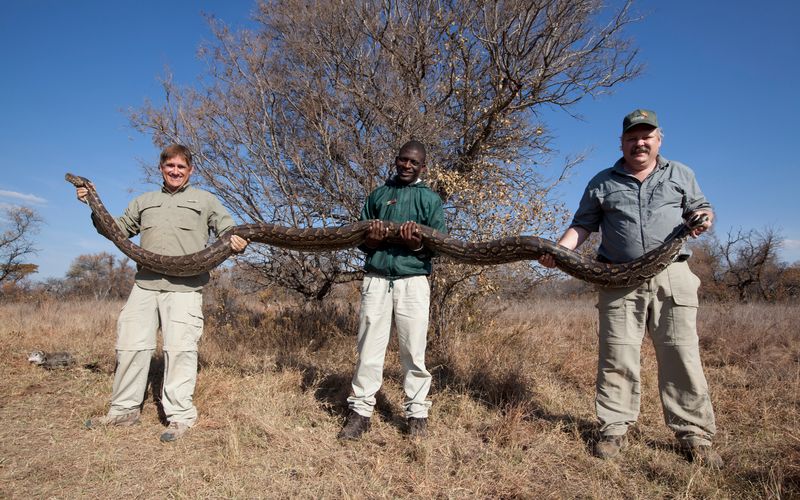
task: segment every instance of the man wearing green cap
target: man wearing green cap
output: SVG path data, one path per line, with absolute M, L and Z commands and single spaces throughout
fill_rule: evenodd
M 622 289 L 598 288 L 599 332 L 599 356 L 596 387 L 596 407 L 601 436 L 594 449 L 595 455 L 601 458 L 612 458 L 628 445 L 627 430 L 638 419 L 640 400 L 640 350 L 645 331 L 649 332 L 654 344 L 658 366 L 658 381 L 665 421 L 675 434 L 688 459 L 716 468 L 722 467 L 722 459 L 710 445 L 716 430 L 713 410 L 700 358 L 696 322 L 699 280 L 686 263 L 691 253 L 684 247 L 676 260 L 663 271 L 641 285 Z M 638 109 L 624 117 L 621 141 L 622 158 L 611 168 L 601 171 L 589 182 L 570 226 L 559 240 L 559 244 L 573 250 L 585 241 L 591 232 L 600 231 L 602 236 L 597 258 L 602 262 L 619 263 L 631 261 L 662 244 L 674 229 L 695 213 L 705 213 L 709 219 L 691 234 L 695 237 L 709 229 L 714 216 L 711 206 L 699 188 L 692 170 L 684 164 L 664 158 L 659 152 L 663 136 L 654 111 Z M 555 266 L 552 257 L 544 256 L 538 260 L 547 267 Z

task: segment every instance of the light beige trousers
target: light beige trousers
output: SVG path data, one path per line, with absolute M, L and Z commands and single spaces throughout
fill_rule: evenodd
M 382 376 L 386 350 L 389 342 L 392 317 L 394 317 L 398 337 L 400 358 L 404 372 L 404 406 L 406 417 L 426 418 L 431 404 L 427 397 L 431 384 L 431 376 L 425 366 L 425 356 L 429 318 L 430 288 L 427 276 L 408 277 L 392 281 L 379 276 L 367 275 L 363 280 L 359 330 L 357 339 L 358 345 L 358 357 L 352 383 L 352 396 L 348 398 L 349 408 L 362 416 L 371 417 L 376 403 L 376 395 L 382 384 Z
M 599 357 L 597 377 L 596 412 L 604 435 L 622 435 L 638 418 L 640 407 L 640 353 L 645 331 L 649 332 L 654 345 L 658 366 L 658 383 L 665 422 L 680 441 L 688 445 L 710 444 L 716 430 L 715 419 L 707 383 L 701 363 L 696 325 L 698 302 L 697 292 L 700 281 L 691 271 L 686 262 L 675 262 L 660 273 L 638 287 L 620 289 L 600 288 L 598 297 L 599 323 Z
M 110 415 L 120 415 L 138 409 L 142 404 L 146 388 L 151 357 L 156 347 L 157 332 L 160 328 L 163 336 L 164 374 L 161 396 L 162 406 L 168 420 L 193 425 L 197 418 L 197 411 L 192 401 L 197 377 L 197 347 L 203 331 L 202 296 L 201 291 L 177 292 L 146 290 L 135 285 L 122 311 L 117 322 L 117 364 L 112 391 Z

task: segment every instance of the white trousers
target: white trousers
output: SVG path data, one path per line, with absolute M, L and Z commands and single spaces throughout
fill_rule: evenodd
M 376 275 L 367 275 L 363 280 L 358 343 L 358 358 L 352 382 L 352 396 L 348 398 L 349 408 L 362 416 L 371 417 L 376 403 L 375 396 L 381 386 L 386 349 L 390 338 L 391 322 L 394 315 L 399 345 L 399 352 L 404 373 L 405 411 L 406 417 L 427 418 L 431 402 L 426 399 L 431 385 L 431 376 L 425 366 L 425 355 L 429 317 L 430 289 L 427 276 L 417 276 L 391 280 Z
M 197 377 L 197 347 L 203 331 L 202 296 L 199 291 L 185 292 L 174 292 L 147 290 L 135 285 L 119 317 L 117 325 L 117 365 L 112 391 L 110 415 L 121 415 L 140 408 L 145 394 L 151 357 L 156 347 L 157 332 L 160 328 L 163 336 L 164 374 L 161 396 L 162 407 L 168 420 L 193 425 L 197 418 L 197 411 L 192 401 Z

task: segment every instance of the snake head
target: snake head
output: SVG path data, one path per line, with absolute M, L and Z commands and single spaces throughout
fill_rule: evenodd
M 69 173 L 65 173 L 65 180 L 72 184 L 77 188 L 84 187 L 88 189 L 93 189 L 94 187 L 90 180 L 84 177 L 79 176 Z
M 708 214 L 703 212 L 695 212 L 688 218 L 684 224 L 688 227 L 690 231 L 702 226 L 704 224 L 709 220 Z

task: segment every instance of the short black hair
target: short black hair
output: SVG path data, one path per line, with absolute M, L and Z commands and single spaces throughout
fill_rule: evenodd
M 424 159 L 427 155 L 425 145 L 419 141 L 412 139 L 407 142 L 401 146 L 400 151 L 407 149 L 411 149 L 416 150 L 422 153 Z

